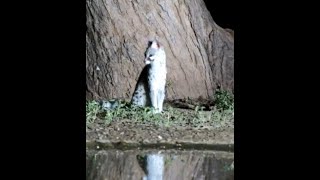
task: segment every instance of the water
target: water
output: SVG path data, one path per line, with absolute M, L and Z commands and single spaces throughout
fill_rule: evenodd
M 125 151 L 115 150 L 103 150 L 99 151 L 91 150 L 87 150 L 87 180 L 190 180 L 234 180 L 234 155 L 232 152 L 212 151 L 193 151 L 171 150 L 162 151 L 156 150 L 129 150 Z
M 161 154 L 147 154 L 146 157 L 146 164 L 145 164 L 147 171 L 147 176 L 144 176 L 143 180 L 161 180 L 163 179 L 164 167 L 164 156 Z

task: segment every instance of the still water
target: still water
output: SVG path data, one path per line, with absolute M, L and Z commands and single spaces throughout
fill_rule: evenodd
M 87 150 L 86 164 L 87 176 L 86 180 L 234 180 L 234 153 L 230 152 L 216 151 L 200 151 L 166 150 L 161 151 L 157 150 L 102 150 L 98 151 L 94 150 Z

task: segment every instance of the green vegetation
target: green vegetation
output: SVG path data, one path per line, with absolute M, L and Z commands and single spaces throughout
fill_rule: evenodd
M 215 94 L 215 102 L 217 109 L 228 110 L 233 110 L 234 108 L 234 98 L 232 94 L 226 91 L 221 91 L 223 90 L 218 89 Z
M 165 105 L 163 113 L 159 114 L 153 114 L 152 111 L 153 109 L 149 107 L 144 108 L 132 106 L 126 102 L 122 101 L 117 102 L 119 105 L 115 108 L 111 110 L 104 110 L 99 103 L 95 101 L 87 102 L 86 107 L 86 123 L 94 123 L 97 121 L 102 122 L 107 125 L 115 121 L 126 119 L 138 123 L 150 123 L 159 126 L 171 127 L 172 125 L 177 126 L 200 128 L 217 128 L 229 126 L 229 127 L 233 127 L 234 115 L 234 103 L 233 96 L 228 93 L 224 91 L 217 91 L 215 95 L 215 105 L 212 111 L 204 111 L 202 107 L 198 106 L 193 110 L 189 110 L 177 108 L 172 107 L 168 105 Z

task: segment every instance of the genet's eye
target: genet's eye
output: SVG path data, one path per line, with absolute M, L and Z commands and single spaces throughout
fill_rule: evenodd
M 155 60 L 154 59 L 154 56 L 153 58 L 154 55 L 153 56 L 152 54 L 148 56 L 148 60 L 151 61 Z

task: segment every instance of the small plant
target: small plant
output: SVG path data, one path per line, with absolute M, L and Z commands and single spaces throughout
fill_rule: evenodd
M 105 123 L 105 124 L 109 124 L 116 118 L 120 118 L 125 119 L 123 118 L 128 118 L 128 103 L 127 103 L 123 101 L 118 101 L 117 105 L 118 105 L 115 109 L 111 110 L 107 110 L 104 117 Z
M 89 123 L 94 123 L 95 121 L 98 117 L 99 116 L 97 116 L 100 111 L 100 108 L 99 103 L 95 101 L 90 101 L 92 102 L 87 102 L 86 105 L 86 122 Z
M 166 84 L 166 88 L 171 88 L 173 84 L 173 81 L 169 79 Z
M 198 127 L 202 126 L 204 121 L 205 121 L 205 117 L 206 118 L 204 113 L 203 112 L 204 107 L 196 106 L 195 108 L 195 112 L 192 122 L 196 127 Z
M 168 127 L 175 123 L 178 124 L 182 122 L 183 120 L 183 114 L 175 109 L 171 107 L 167 107 L 169 108 L 164 112 L 162 116 L 164 120 L 163 121 L 164 126 Z
M 167 156 L 165 159 L 165 163 L 164 161 L 165 166 L 170 166 L 171 165 L 173 161 L 173 157 L 171 156 Z
M 227 110 L 231 109 L 232 111 L 234 108 L 234 100 L 233 95 L 226 91 L 225 91 L 218 89 L 215 94 L 215 102 L 217 109 Z

